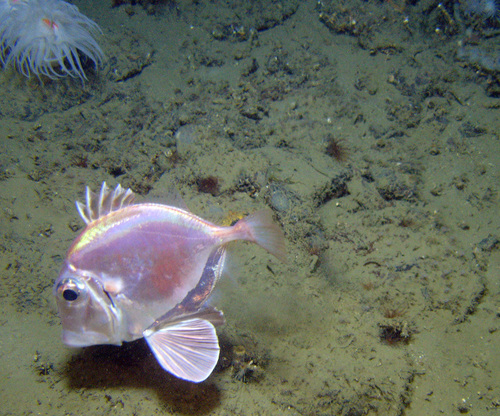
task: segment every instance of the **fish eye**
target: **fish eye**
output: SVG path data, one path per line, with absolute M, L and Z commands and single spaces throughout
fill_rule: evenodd
M 71 289 L 64 289 L 62 293 L 64 299 L 68 301 L 73 301 L 77 299 L 78 297 L 78 293 L 75 291 Z
M 61 281 L 58 285 L 56 290 L 59 297 L 69 302 L 73 302 L 84 296 L 86 293 L 86 287 L 84 283 L 79 280 L 72 278 L 66 278 Z

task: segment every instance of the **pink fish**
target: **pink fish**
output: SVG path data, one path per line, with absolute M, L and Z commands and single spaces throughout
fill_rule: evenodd
M 223 313 L 212 306 L 206 306 L 206 302 L 222 272 L 226 255 L 226 244 L 234 240 L 247 240 L 258 244 L 281 260 L 285 258 L 283 233 L 273 221 L 269 211 L 261 211 L 240 220 L 231 227 L 217 226 L 186 211 L 172 206 L 151 203 L 133 204 L 135 194 L 129 189 L 125 190 L 119 184 L 113 192 L 103 183 L 100 193 L 94 195 L 87 186 L 86 205 L 77 201 L 77 209 L 87 225 L 69 249 L 60 274 L 54 285 L 54 292 L 63 328 L 63 342 L 69 346 L 78 347 L 101 344 L 119 344 L 144 337 L 162 367 L 179 378 L 195 382 L 203 381 L 211 374 L 219 356 L 219 346 L 215 327 L 224 323 Z

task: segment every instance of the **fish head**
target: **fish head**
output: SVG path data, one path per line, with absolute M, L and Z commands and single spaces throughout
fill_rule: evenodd
M 111 297 L 106 291 L 101 283 L 100 279 L 91 272 L 77 269 L 70 264 L 66 263 L 54 285 L 54 293 L 63 329 L 62 339 L 67 346 L 80 347 L 102 344 L 121 344 L 121 339 L 119 335 L 120 311 L 116 307 Z

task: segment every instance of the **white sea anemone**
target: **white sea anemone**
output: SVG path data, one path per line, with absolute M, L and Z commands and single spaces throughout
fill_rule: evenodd
M 44 75 L 52 79 L 65 76 L 78 77 L 82 80 L 86 79 L 82 63 L 85 59 L 90 59 L 96 68 L 103 61 L 103 53 L 95 39 L 101 32 L 97 24 L 79 12 L 77 7 L 62 0 L 0 0 L 0 38 L 1 58 L 5 66 L 12 64 L 21 72 L 28 77 L 32 74 L 39 76 Z

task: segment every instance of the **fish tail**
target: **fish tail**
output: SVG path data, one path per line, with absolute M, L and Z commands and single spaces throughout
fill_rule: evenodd
M 272 215 L 270 210 L 261 210 L 240 220 L 234 225 L 235 229 L 243 233 L 242 239 L 254 242 L 285 263 L 286 261 L 285 241 L 283 231 L 273 220 Z

